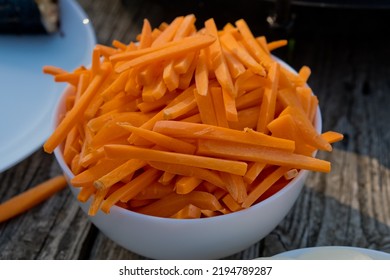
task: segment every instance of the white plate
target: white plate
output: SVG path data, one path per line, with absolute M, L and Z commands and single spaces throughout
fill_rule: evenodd
M 303 260 L 355 260 L 359 259 L 362 260 L 366 259 L 383 260 L 390 260 L 390 254 L 383 252 L 375 250 L 363 248 L 343 246 L 325 246 L 321 247 L 315 247 L 298 249 L 285 252 L 276 255 L 268 259 L 277 259 L 284 260 L 288 259 Z
M 52 130 L 52 118 L 55 105 L 66 85 L 53 82 L 53 77 L 42 73 L 42 66 L 47 65 L 57 66 L 70 71 L 81 65 L 89 65 L 91 60 L 91 53 L 96 41 L 93 28 L 86 15 L 79 5 L 73 0 L 60 1 L 61 25 L 61 32 L 53 35 L 0 35 L 0 173 L 28 156 L 42 145 Z

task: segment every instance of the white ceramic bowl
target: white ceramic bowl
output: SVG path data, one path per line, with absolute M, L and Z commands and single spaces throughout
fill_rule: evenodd
M 217 259 L 236 253 L 249 247 L 269 234 L 282 220 L 287 214 L 298 197 L 308 175 L 308 171 L 303 170 L 287 185 L 277 193 L 261 202 L 247 209 L 230 214 L 207 218 L 186 220 L 182 220 L 149 216 L 130 211 L 116 206 L 112 207 L 109 215 L 99 211 L 97 215 L 89 218 L 93 224 L 97 227 L 109 238 L 121 246 L 135 253 L 154 259 Z M 76 198 L 80 189 L 71 186 L 70 179 L 74 176 L 64 161 L 60 148 L 56 148 L 55 156 L 67 179 L 72 192 Z M 67 87 L 57 109 L 56 116 L 64 112 L 64 104 L 65 96 L 71 92 Z M 321 113 L 317 109 L 316 129 L 321 132 Z M 79 203 L 81 207 L 86 214 L 90 203 Z

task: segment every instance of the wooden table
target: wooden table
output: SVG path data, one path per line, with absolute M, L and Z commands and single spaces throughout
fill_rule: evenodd
M 288 250 L 306 247 L 336 245 L 355 246 L 390 252 L 390 52 L 390 35 L 382 25 L 388 22 L 388 11 L 364 11 L 365 17 L 359 17 L 359 12 L 311 10 L 304 8 L 294 8 L 295 24 L 289 31 L 284 30 L 277 32 L 295 42 L 294 46 L 276 53 L 298 70 L 302 65 L 309 65 L 312 70 L 310 85 L 319 98 L 322 112 L 324 130 L 334 130 L 344 133 L 345 140 L 335 145 L 332 154 L 319 153 L 319 157 L 332 161 L 332 170 L 331 174 L 311 173 L 299 198 L 285 219 L 265 238 L 246 250 L 229 257 L 233 259 L 250 259 L 263 256 L 269 256 Z M 78 207 L 69 190 L 65 189 L 48 200 L 25 214 L 0 224 L 0 259 L 137 259 L 144 258 L 117 246 L 88 221 L 87 217 Z M 207 1 L 198 1 L 191 7 L 179 5 L 180 1 L 169 1 L 170 5 L 154 1 L 126 1 L 126 7 L 121 1 L 82 0 L 78 1 L 89 16 L 95 29 L 99 43 L 110 44 L 114 38 L 124 42 L 133 41 L 140 30 L 143 18 L 148 17 L 154 26 L 163 21 L 170 21 L 176 15 L 195 12 L 200 23 L 205 19 L 214 16 L 219 24 L 246 17 L 256 36 L 263 32 L 275 37 L 275 31 L 263 29 L 266 15 L 262 0 L 255 4 L 251 1 L 240 1 L 239 8 L 219 3 L 210 7 Z M 15 166 L 0 174 L 0 202 L 5 200 L 59 173 L 59 168 L 53 157 L 39 149 L 30 156 Z M 308 13 L 316 13 L 316 21 L 305 22 Z

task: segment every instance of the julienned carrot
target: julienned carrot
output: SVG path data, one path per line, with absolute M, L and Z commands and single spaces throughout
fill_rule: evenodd
M 204 50 L 201 50 L 200 52 L 198 61 L 195 72 L 195 82 L 197 91 L 200 95 L 205 96 L 208 94 L 209 82 L 209 78 L 207 65 L 207 61 L 206 54 Z
M 264 133 L 268 133 L 267 128 L 268 123 L 274 119 L 276 102 L 277 94 L 277 90 L 279 79 L 279 64 L 275 62 L 270 66 L 269 74 L 268 72 L 272 84 L 270 88 L 267 87 L 264 91 L 263 97 L 260 109 L 257 126 L 257 130 Z
M 220 188 L 225 188 L 225 183 L 218 174 L 211 170 L 203 168 L 199 168 L 195 167 L 189 168 L 183 165 L 172 163 L 168 164 L 160 162 L 148 162 L 152 167 L 169 173 L 170 174 L 177 174 L 179 175 L 198 178 L 208 182 Z
M 77 122 L 88 106 L 90 102 L 98 90 L 99 87 L 102 83 L 106 75 L 107 70 L 94 77 L 92 81 L 86 90 L 82 95 L 79 100 L 72 109 L 72 110 L 67 113 L 65 117 L 60 123 L 55 131 L 44 144 L 44 150 L 49 153 L 52 153 L 57 146 L 64 140 L 69 132 L 72 128 Z
M 152 52 L 136 58 L 120 65 L 115 69 L 118 73 L 122 72 L 130 68 L 137 67 L 141 67 L 147 65 L 147 64 L 164 60 L 164 59 L 175 58 L 188 52 L 196 51 L 205 47 L 209 45 L 216 40 L 212 36 L 204 35 L 197 35 L 199 36 L 187 37 L 176 42 L 177 44 L 170 47 L 164 48 L 158 51 Z
M 57 192 L 61 190 L 66 187 L 67 183 L 65 177 L 61 175 L 48 180 L 24 192 L 19 194 L 12 198 L 0 204 L 0 223 L 5 221 L 18 215 L 26 211 L 42 202 Z
M 205 140 L 199 140 L 198 149 L 198 154 L 205 156 L 210 156 L 227 158 L 233 160 L 242 160 L 258 162 L 265 162 L 273 165 L 282 166 L 295 167 L 299 169 L 304 169 L 322 172 L 330 172 L 330 163 L 326 161 L 285 151 L 278 149 L 247 144 L 235 143 L 219 140 Z
M 139 127 L 146 129 L 152 129 L 156 121 L 163 120 L 164 116 L 164 110 L 180 102 L 193 95 L 193 92 L 194 86 L 190 86 L 185 90 L 175 97 L 165 108 L 161 110 L 157 113 L 141 126 Z M 137 136 L 135 135 L 131 135 L 129 139 L 129 144 L 133 144 L 137 138 Z
M 341 141 L 344 137 L 343 134 L 333 131 L 328 131 L 323 133 L 322 132 L 322 137 L 329 143 L 333 143 Z
M 253 162 L 251 166 L 249 168 L 247 172 L 244 176 L 243 178 L 246 183 L 251 184 L 259 175 L 264 168 L 265 168 L 266 164 L 265 162 Z
M 311 73 L 311 69 L 309 67 L 305 66 L 304 66 L 299 70 L 298 74 L 303 81 L 306 82 L 307 82 L 308 79 Z
M 180 16 L 174 19 L 160 35 L 153 41 L 151 45 L 152 47 L 164 45 L 166 43 L 172 41 L 172 40 L 174 37 L 176 32 L 180 26 L 183 21 L 184 17 Z
M 169 185 L 173 180 L 176 176 L 176 174 L 168 171 L 164 171 L 165 169 L 158 168 L 154 166 L 153 167 L 160 170 L 163 170 L 164 172 L 157 181 L 163 185 Z M 150 162 L 149 163 L 151 166 Z
M 139 209 L 138 212 L 143 214 L 162 217 L 170 217 L 182 209 L 189 204 L 188 195 L 181 195 L 176 193 L 172 193 L 158 200 L 157 201 Z
M 288 41 L 286 40 L 276 40 L 278 41 L 269 42 L 267 45 L 268 50 L 271 51 L 275 50 L 276 49 L 287 45 L 288 43 Z
M 242 203 L 246 197 L 247 195 L 247 184 L 243 181 L 243 176 L 239 176 L 229 173 L 221 172 L 221 176 L 224 181 L 226 185 L 226 188 L 229 193 L 232 197 L 237 203 Z
M 227 51 L 223 51 L 223 55 L 225 56 L 228 67 L 232 75 L 232 78 L 236 79 L 237 78 L 245 72 L 245 68 L 244 66 L 234 55 Z
M 246 143 L 256 145 L 260 145 L 293 151 L 295 147 L 294 142 L 285 139 L 273 137 L 262 133 L 256 132 L 252 130 L 242 131 L 221 127 L 214 125 L 188 123 L 181 121 L 157 121 L 153 128 L 154 131 L 174 137 L 181 138 L 211 139 L 229 141 L 240 143 Z
M 288 167 L 279 167 L 272 173 L 257 185 L 249 194 L 245 200 L 242 204 L 242 207 L 247 208 L 251 206 L 264 192 L 279 180 L 289 169 Z
M 144 189 L 140 192 L 134 197 L 134 200 L 158 199 L 160 199 L 173 192 L 173 188 L 172 187 L 168 185 L 164 185 L 158 182 L 154 182 L 146 188 Z
M 331 145 L 316 131 L 313 125 L 304 114 L 302 110 L 299 110 L 299 108 L 288 106 L 281 114 L 290 114 L 293 118 L 297 125 L 297 126 L 302 133 L 302 137 L 307 141 L 307 143 L 319 149 L 327 151 L 331 151 L 332 149 Z
M 182 219 L 193 219 L 200 218 L 202 213 L 202 210 L 199 208 L 191 204 L 189 204 L 180 210 L 175 214 L 171 217 L 173 218 Z
M 205 27 L 207 32 L 212 35 L 216 37 L 216 39 L 214 43 L 210 45 L 209 50 L 210 54 L 210 58 L 212 62 L 212 66 L 216 76 L 216 78 L 221 85 L 224 90 L 230 95 L 234 97 L 237 95 L 236 91 L 234 87 L 231 75 L 229 71 L 228 66 L 224 57 L 222 47 L 219 39 L 218 32 L 216 25 L 213 19 L 210 19 L 205 22 Z
M 197 104 L 194 96 L 189 96 L 180 102 L 168 108 L 164 109 L 164 119 L 175 119 L 184 115 L 192 110 L 196 108 Z
M 202 123 L 212 125 L 217 125 L 218 122 L 217 119 L 216 113 L 214 109 L 213 101 L 211 95 L 206 93 L 205 95 L 199 93 L 197 89 L 194 89 L 194 94 L 198 109 Z
M 67 72 L 63 69 L 59 67 L 49 65 L 45 65 L 43 68 L 43 73 L 52 75 L 56 75 L 65 73 Z
M 243 176 L 246 172 L 247 166 L 246 162 L 220 159 L 208 157 L 170 152 L 158 150 L 155 150 L 126 145 L 117 145 L 114 144 L 110 145 L 106 145 L 104 149 L 107 157 L 113 159 L 142 159 L 148 161 L 155 161 L 159 162 L 180 164 L 191 167 L 207 168 L 213 170 L 228 172 L 234 174 Z
M 241 204 L 237 203 L 235 199 L 229 194 L 226 194 L 222 199 L 222 200 L 227 207 L 232 211 L 234 212 L 238 211 L 242 209 Z
M 196 150 L 196 146 L 182 140 L 167 136 L 154 131 L 149 130 L 135 127 L 124 123 L 120 125 L 135 134 L 147 140 L 152 142 L 157 145 L 179 153 L 194 154 Z
M 107 189 L 112 186 L 116 183 L 122 180 L 131 174 L 142 168 L 146 165 L 146 162 L 142 160 L 132 159 L 131 159 L 113 169 L 102 176 L 96 179 L 93 183 L 96 189 Z
M 65 111 L 57 128 L 44 145 L 44 149 L 49 153 L 62 144 L 64 157 L 75 176 L 71 181 L 79 190 L 78 201 L 91 200 L 89 215 L 95 215 L 99 210 L 108 213 L 113 205 L 146 214 L 174 218 L 197 218 L 228 214 L 251 206 L 283 187 L 303 169 L 325 172 L 330 172 L 330 163 L 312 157 L 316 149 L 331 150 L 330 144 L 342 140 L 342 134 L 330 131 L 320 134 L 314 127 L 318 105 L 318 100 L 306 83 L 311 73 L 309 66 L 303 66 L 296 74 L 271 56 L 271 51 L 287 44 L 286 39 L 268 43 L 264 36 L 255 37 L 243 19 L 218 30 L 213 19 L 206 20 L 202 29 L 196 29 L 194 15 L 179 17 L 153 28 L 146 19 L 136 42 L 124 43 L 114 40 L 111 46 L 97 45 L 92 54 L 92 64 L 90 68 L 82 66 L 70 72 L 51 66 L 44 66 L 44 72 L 53 75 L 55 81 L 68 82 L 75 89 L 64 101 Z
M 261 47 L 261 45 L 257 43 L 251 31 L 246 23 L 243 19 L 239 19 L 235 23 L 241 34 L 244 40 L 242 41 L 248 45 L 248 49 L 253 53 L 260 63 L 264 64 L 265 67 L 269 67 L 269 64 L 272 60 L 269 55 L 266 54 Z
M 148 169 L 143 173 L 138 176 L 133 180 L 123 186 L 117 190 L 105 199 L 101 206 L 102 211 L 109 213 L 111 207 L 120 200 L 126 202 L 135 196 L 144 189 L 156 179 L 159 175 L 159 171 L 154 169 Z
M 153 203 L 140 209 L 139 208 L 139 212 L 144 214 L 162 217 L 168 217 L 172 216 L 186 206 L 192 204 L 196 206 L 201 209 L 209 210 L 214 211 L 221 209 L 222 207 L 216 198 L 211 194 L 204 192 L 194 191 L 188 194 L 179 194 L 173 193 L 169 195 L 164 198 Z
M 275 119 L 270 123 L 269 123 L 267 127 L 275 137 L 279 137 L 285 139 L 289 139 L 295 142 L 295 153 L 306 155 L 310 155 L 314 152 L 315 148 L 307 144 L 307 142 L 303 139 L 300 131 L 292 116 L 288 114 L 283 115 Z
M 220 127 L 229 127 L 228 121 L 226 117 L 226 111 L 224 106 L 222 89 L 219 87 L 211 87 L 210 89 L 211 101 L 213 104 L 217 125 Z
M 152 114 L 140 112 L 111 112 L 113 113 L 109 113 L 101 115 L 100 116 L 93 119 L 89 120 L 87 125 L 92 131 L 97 132 L 101 129 L 111 121 L 119 122 L 120 123 L 125 122 L 137 127 L 141 126 L 143 124 L 153 116 Z
M 107 173 L 124 163 L 127 160 L 115 160 L 106 159 L 102 160 L 97 164 L 74 176 L 71 180 L 71 184 L 74 186 L 78 187 L 82 187 L 92 185 L 94 181 L 105 175 Z
M 227 49 L 237 57 L 241 62 L 243 64 L 249 69 L 253 71 L 255 73 L 261 76 L 265 76 L 266 74 L 264 67 L 260 64 L 247 52 L 245 48 L 238 43 L 232 34 L 228 33 L 225 34 L 221 36 L 221 41 L 224 47 Z
M 185 194 L 189 193 L 195 189 L 202 181 L 202 179 L 196 177 L 188 176 L 184 176 L 177 180 L 175 184 L 176 193 L 181 194 Z

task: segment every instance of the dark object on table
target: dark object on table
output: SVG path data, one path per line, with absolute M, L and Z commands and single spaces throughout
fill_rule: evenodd
M 0 0 L 0 33 L 16 34 L 49 33 L 53 33 L 57 31 L 59 26 L 59 0 Z

